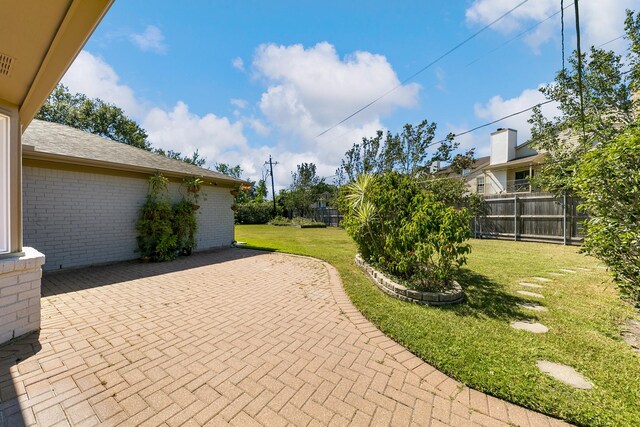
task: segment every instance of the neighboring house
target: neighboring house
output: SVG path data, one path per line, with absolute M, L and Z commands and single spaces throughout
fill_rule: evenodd
M 491 134 L 490 147 L 490 156 L 483 157 L 475 160 L 473 167 L 469 171 L 464 171 L 461 175 L 465 181 L 470 192 L 487 195 L 511 193 L 528 193 L 534 191 L 530 184 L 529 179 L 534 176 L 539 167 L 544 161 L 545 153 L 539 153 L 531 147 L 529 142 L 517 146 L 517 131 L 509 128 L 501 128 Z M 451 176 L 452 172 L 450 168 L 438 169 L 437 175 L 446 175 Z
M 201 177 L 204 182 L 200 194 L 200 208 L 196 213 L 198 220 L 197 251 L 230 245 L 234 239 L 234 215 L 231 209 L 234 199 L 230 192 L 235 187 L 246 182 L 199 167 L 94 135 L 90 133 L 60 124 L 37 120 L 33 120 L 22 138 L 23 166 L 23 213 L 24 243 L 46 253 L 45 270 L 59 269 L 128 260 L 137 258 L 136 227 L 140 209 L 146 199 L 149 177 L 157 171 L 170 179 L 169 191 L 174 202 L 187 192 L 181 185 L 182 179 L 191 176 Z

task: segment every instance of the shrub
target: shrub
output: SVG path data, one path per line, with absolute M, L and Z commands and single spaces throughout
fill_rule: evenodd
M 342 225 L 355 241 L 363 257 L 382 270 L 403 280 L 412 288 L 423 290 L 443 290 L 450 286 L 457 269 L 466 262 L 466 256 L 470 251 L 470 246 L 465 243 L 469 236 L 469 216 L 466 209 L 456 209 L 436 200 L 411 177 L 393 172 L 378 176 L 362 175 L 353 183 L 343 187 L 339 201 L 344 217 Z
M 138 246 L 138 250 L 143 258 L 148 258 L 154 261 L 167 261 L 175 258 L 177 239 L 173 232 L 172 220 L 173 216 L 167 188 L 168 179 L 157 173 L 149 179 L 149 192 L 146 201 L 141 210 L 140 218 L 136 225 Z
M 325 228 L 326 224 L 302 217 L 295 217 L 292 219 L 280 216 L 277 216 L 269 222 L 270 225 L 279 226 L 291 226 L 303 228 Z
M 195 236 L 197 231 L 196 205 L 191 201 L 184 198 L 174 205 L 172 215 L 173 213 L 172 222 L 173 232 L 176 238 L 176 249 L 180 255 L 190 255 L 196 246 L 196 240 Z
M 272 217 L 273 219 L 273 204 L 270 202 L 253 202 L 251 203 L 239 204 L 235 215 L 237 224 L 267 224 Z
M 576 180 L 578 193 L 583 202 L 581 209 L 586 211 L 591 215 L 584 223 L 586 230 L 583 250 L 599 258 L 609 266 L 614 275 L 614 279 L 625 296 L 640 307 L 640 125 L 631 127 L 625 132 L 610 142 L 596 146 L 587 154 L 578 168 Z

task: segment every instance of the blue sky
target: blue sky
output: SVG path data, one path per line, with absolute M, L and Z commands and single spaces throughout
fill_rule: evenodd
M 398 132 L 404 123 L 417 123 L 425 119 L 438 122 L 438 139 L 451 131 L 459 132 L 533 105 L 543 100 L 536 87 L 550 81 L 561 65 L 560 21 L 559 14 L 509 43 L 504 43 L 561 9 L 559 0 L 530 0 L 501 21 L 360 114 L 319 138 L 318 134 L 393 87 L 513 7 L 522 0 L 412 1 L 334 1 L 312 2 L 288 1 L 179 1 L 117 0 L 62 81 L 73 90 L 117 104 L 147 130 L 152 145 L 189 154 L 196 149 L 207 158 L 209 167 L 218 162 L 242 165 L 246 178 L 259 179 L 264 175 L 264 162 L 271 153 L 279 163 L 275 170 L 277 188 L 288 186 L 291 172 L 301 162 L 315 162 L 321 175 L 332 177 L 345 151 L 364 136 L 373 135 L 378 128 Z M 583 47 L 599 45 L 623 34 L 624 9 L 640 7 L 639 0 L 583 0 L 580 4 Z M 497 127 L 508 126 L 519 130 L 519 143 L 527 140 L 529 132 L 525 114 L 460 138 L 463 148 L 475 147 L 479 156 L 488 153 L 488 134 Z M 567 53 L 575 47 L 573 5 L 565 13 Z M 621 52 L 626 44 L 618 40 L 606 46 Z M 545 112 L 554 114 L 552 104 Z

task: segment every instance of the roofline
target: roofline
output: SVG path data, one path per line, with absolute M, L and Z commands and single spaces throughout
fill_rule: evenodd
M 120 171 L 134 172 L 143 173 L 151 175 L 159 172 L 168 177 L 177 178 L 182 178 L 188 176 L 196 176 L 212 183 L 217 183 L 226 184 L 233 186 L 240 184 L 247 184 L 250 182 L 229 177 L 228 179 L 200 175 L 188 173 L 179 173 L 159 168 L 151 168 L 139 166 L 82 158 L 44 152 L 34 150 L 32 145 L 23 145 L 22 157 L 26 159 L 50 161 L 51 162 L 85 166 Z
M 23 129 L 27 127 L 47 97 L 51 93 L 82 49 L 108 11 L 115 0 L 96 0 L 90 1 L 72 0 L 60 25 L 56 31 L 53 39 L 24 98 L 19 105 L 20 118 Z
M 512 166 L 519 165 L 528 165 L 526 164 L 535 165 L 539 165 L 544 163 L 545 153 L 538 153 L 533 155 L 524 157 L 495 165 L 489 165 L 483 168 L 485 170 L 498 170 L 508 168 Z M 530 159 L 528 162 L 523 160 Z

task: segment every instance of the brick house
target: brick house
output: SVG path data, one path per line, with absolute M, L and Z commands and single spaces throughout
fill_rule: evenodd
M 234 199 L 229 190 L 243 182 L 215 172 L 97 136 L 81 130 L 51 122 L 34 120 L 22 136 L 23 180 L 23 224 L 25 245 L 35 247 L 47 254 L 44 270 L 51 270 L 129 260 L 138 258 L 135 226 L 139 216 L 139 209 L 145 202 L 149 177 L 157 171 L 170 179 L 169 192 L 174 202 L 187 192 L 181 184 L 184 177 L 198 176 L 204 181 L 200 195 L 200 209 L 196 212 L 198 222 L 197 251 L 230 245 L 234 239 L 234 215 L 231 209 Z

